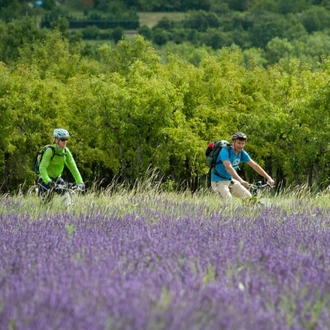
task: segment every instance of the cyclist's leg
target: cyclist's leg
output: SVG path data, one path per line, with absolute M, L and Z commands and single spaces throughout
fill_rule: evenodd
M 71 195 L 69 191 L 67 191 L 62 198 L 63 198 L 64 205 L 67 206 L 71 205 L 72 203 L 72 199 Z
M 236 180 L 234 179 L 233 178 L 230 185 L 230 189 L 233 195 L 242 199 L 247 199 L 252 197 L 252 196 L 248 189 L 246 188 Z
M 228 201 L 232 199 L 232 196 L 229 188 L 230 182 L 229 180 L 222 181 L 218 180 L 220 181 L 212 181 L 211 184 L 212 189 L 222 197 L 224 201 Z
M 63 187 L 66 187 L 67 185 L 65 181 L 60 177 L 59 177 L 53 181 L 55 181 L 57 183 L 55 184 Z M 64 195 L 66 192 L 66 190 L 64 189 L 56 189 L 56 186 L 55 188 L 55 192 L 60 195 Z
M 72 204 L 72 199 L 71 194 L 69 189 L 60 189 L 56 191 L 60 196 L 61 194 L 61 199 L 66 206 L 70 206 L 68 205 Z M 60 177 L 58 177 L 56 181 L 56 184 L 67 188 L 67 183 Z
M 48 202 L 52 199 L 53 195 L 53 192 L 49 185 L 45 183 L 44 182 L 40 176 L 37 181 L 38 195 L 42 201 Z

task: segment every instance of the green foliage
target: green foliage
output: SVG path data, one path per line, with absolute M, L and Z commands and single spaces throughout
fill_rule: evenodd
M 308 38 L 315 32 L 321 32 L 325 38 L 329 33 L 329 11 L 324 3 L 308 3 L 304 0 L 299 0 L 291 2 L 286 1 L 282 2 L 270 0 L 266 1 L 254 1 L 240 2 L 239 6 L 232 1 L 228 2 L 232 9 L 226 8 L 227 4 L 223 3 L 212 6 L 212 12 L 200 10 L 187 12 L 185 18 L 180 21 L 172 21 L 167 18 L 161 19 L 152 31 L 146 31 L 144 35 L 156 45 L 163 47 L 165 42 L 173 42 L 179 44 L 190 41 L 197 49 L 205 44 L 215 50 L 220 49 L 225 46 L 237 45 L 244 51 L 248 53 L 250 49 L 261 49 L 264 53 L 262 57 L 258 56 L 258 63 L 265 65 L 272 64 L 281 60 L 287 63 L 292 57 L 297 58 L 302 62 L 310 63 L 315 69 L 318 59 L 307 54 L 311 48 L 306 44 Z M 287 41 L 281 57 L 281 52 L 276 50 L 274 55 L 274 48 L 268 45 L 274 39 Z M 326 56 L 330 54 L 326 47 L 322 54 Z M 299 50 L 294 47 L 299 44 Z M 236 6 L 238 11 L 233 11 Z M 288 52 L 287 48 L 293 51 Z
M 18 17 L 19 4 L 17 0 L 1 0 L 0 3 L 0 19 L 2 19 L 6 21 L 9 21 Z
M 190 43 L 197 49 L 206 46 L 213 51 L 225 47 L 239 46 L 245 54 L 246 64 L 252 57 L 258 64 L 269 65 L 280 62 L 287 67 L 291 59 L 297 59 L 301 62 L 311 64 L 314 71 L 321 57 L 329 55 L 326 38 L 329 34 L 330 14 L 329 1 L 311 0 L 249 0 L 243 1 L 221 0 L 189 1 L 185 0 L 161 1 L 132 0 L 123 2 L 118 0 L 100 0 L 87 5 L 77 1 L 63 2 L 58 6 L 54 6 L 54 0 L 46 0 L 43 7 L 29 7 L 26 2 L 8 1 L 3 0 L 0 12 L 0 18 L 11 23 L 9 28 L 5 25 L 0 26 L 0 60 L 7 62 L 16 59 L 23 42 L 43 38 L 42 34 L 37 35 L 35 23 L 44 15 L 40 23 L 41 27 L 57 29 L 74 44 L 82 37 L 86 40 L 112 40 L 117 43 L 127 30 L 136 30 L 161 50 L 167 45 Z M 32 17 L 32 26 L 25 26 L 12 19 Z M 143 27 L 139 29 L 139 18 L 143 14 L 151 14 L 152 19 L 147 20 Z M 98 58 L 97 50 L 86 46 L 82 53 Z M 317 32 L 321 34 L 314 48 L 310 38 Z M 154 13 L 137 13 L 137 10 L 148 11 Z M 174 18 L 174 13 L 180 15 L 180 19 Z M 185 59 L 191 61 L 189 53 Z M 160 56 L 166 57 L 165 50 Z M 282 42 L 284 51 L 279 47 Z
M 161 46 L 165 44 L 169 40 L 169 36 L 167 31 L 163 29 L 159 28 L 156 28 L 153 33 L 153 38 L 152 36 L 153 43 L 159 46 Z
M 19 48 L 23 46 L 24 43 L 31 43 L 42 39 L 44 35 L 44 31 L 37 28 L 32 20 L 27 18 L 27 19 L 16 21 L 14 20 L 7 24 L 0 24 L 0 60 L 4 62 L 8 62 L 14 60 L 18 57 L 19 53 Z
M 268 42 L 266 47 L 267 51 L 267 58 L 269 63 L 276 63 L 282 58 L 289 58 L 293 51 L 293 47 L 291 43 L 286 39 L 281 39 L 277 37 Z
M 167 44 L 163 46 L 163 52 L 161 52 L 167 55 L 165 56 L 163 55 L 164 58 L 168 58 L 168 54 L 175 54 L 180 58 L 184 59 L 198 67 L 204 56 L 211 55 L 209 54 L 213 55 L 216 53 L 211 47 L 203 46 L 198 48 L 194 47 L 191 43 L 186 42 L 178 44 L 173 44 L 173 42 L 171 43 L 167 43 Z
M 218 16 L 214 13 L 210 13 L 203 11 L 197 11 L 195 12 L 191 12 L 191 13 L 188 17 L 184 19 L 183 23 L 182 23 L 185 28 L 195 29 L 199 31 L 205 32 L 208 28 L 216 28 L 220 26 L 220 24 Z
M 144 25 L 142 26 L 138 29 L 138 33 L 144 37 L 146 39 L 151 40 L 152 36 L 152 34 L 151 30 L 148 26 Z
M 42 6 L 44 9 L 49 11 L 50 10 L 54 9 L 56 7 L 56 3 L 55 0 L 42 0 L 43 4 Z
M 115 42 L 116 43 L 122 39 L 124 34 L 124 31 L 122 27 L 116 27 L 112 32 L 111 34 L 112 38 Z
M 278 9 L 281 14 L 295 13 L 299 13 L 307 8 L 308 4 L 308 0 L 289 0 L 291 1 L 283 0 L 278 0 Z
M 90 26 L 89 26 L 84 29 L 82 35 L 84 39 L 98 39 L 98 37 L 100 33 L 99 29 L 94 25 Z
M 58 30 L 45 32 L 43 41 L 24 44 L 19 53 L 19 59 L 10 65 L 0 64 L 0 122 L 1 126 L 0 153 L 0 164 L 4 170 L 0 175 L 4 190 L 15 190 L 24 183 L 30 186 L 35 178 L 31 168 L 33 157 L 38 147 L 51 142 L 53 127 L 65 127 L 71 132 L 70 147 L 86 182 L 97 181 L 107 185 L 117 176 L 120 181 L 132 184 L 145 175 L 147 169 L 157 169 L 164 181 L 192 187 L 195 181 L 202 180 L 207 171 L 204 156 L 205 146 L 210 142 L 220 138 L 229 139 L 233 131 L 243 131 L 250 137 L 245 150 L 281 184 L 290 185 L 308 182 L 310 186 L 317 184 L 323 187 L 329 184 L 329 132 L 330 122 L 328 114 L 330 96 L 328 85 L 330 70 L 330 60 L 323 57 L 316 71 L 292 57 L 297 45 L 284 39 L 273 39 L 268 46 L 274 62 L 284 48 L 289 55 L 287 61 L 266 67 L 257 64 L 265 55 L 256 48 L 254 53 L 246 53 L 234 46 L 215 51 L 206 47 L 196 50 L 189 44 L 177 45 L 177 52 L 191 55 L 191 62 L 171 53 L 162 59 L 149 42 L 139 35 L 129 38 L 124 37 L 115 45 L 103 45 L 98 48 L 99 60 L 81 56 L 80 47 L 72 47 L 69 42 Z M 257 179 L 255 173 L 246 166 L 241 169 L 249 182 Z M 247 56 L 248 66 L 243 63 Z
M 66 223 L 65 228 L 67 232 L 69 237 L 73 237 L 72 236 L 76 229 L 75 228 L 74 224 L 67 224 Z
M 249 0 L 226 0 L 223 2 L 227 2 L 229 6 L 229 8 L 235 11 L 246 11 L 248 8 L 251 1 Z
M 278 1 L 274 0 L 255 0 L 251 6 L 251 9 L 249 9 L 253 12 L 264 12 L 266 11 L 271 12 L 278 12 Z
M 324 30 L 325 27 L 329 27 L 330 21 L 330 12 L 324 8 L 315 6 L 308 9 L 302 13 L 301 20 L 304 26 L 309 33 L 316 31 L 319 31 Z
M 250 31 L 253 36 L 252 45 L 258 47 L 264 48 L 270 40 L 276 37 L 280 38 L 285 36 L 285 33 L 288 27 L 287 21 L 282 15 L 271 14 L 267 13 L 269 14 L 258 15 L 253 25 L 250 30 Z

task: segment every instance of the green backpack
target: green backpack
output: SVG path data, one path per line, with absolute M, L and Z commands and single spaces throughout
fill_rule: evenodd
M 39 169 L 40 164 L 42 160 L 42 158 L 46 149 L 51 148 L 53 153 L 51 160 L 53 159 L 55 155 L 64 156 L 66 151 L 66 149 L 64 150 L 64 154 L 57 154 L 55 151 L 55 147 L 52 145 L 48 144 L 38 149 L 38 150 L 35 156 L 33 170 L 38 174 L 40 174 Z
M 227 148 L 231 145 L 230 144 L 228 141 L 224 140 L 219 140 L 218 141 L 214 141 L 214 142 L 209 144 L 205 152 L 206 160 L 206 164 L 210 167 L 211 171 L 215 166 L 217 163 L 217 159 L 220 152 L 223 148 Z
M 231 145 L 228 141 L 224 140 L 217 140 L 212 143 L 208 144 L 208 145 L 205 152 L 206 162 L 209 168 L 209 171 L 207 175 L 208 183 L 209 187 L 210 186 L 211 178 L 211 172 L 220 177 L 221 177 L 215 169 L 215 166 L 222 162 L 217 162 L 218 156 L 220 152 L 223 148 L 227 148 Z M 229 151 L 230 153 L 230 149 L 228 149 Z

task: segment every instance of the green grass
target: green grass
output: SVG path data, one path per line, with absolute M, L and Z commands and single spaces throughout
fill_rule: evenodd
M 182 12 L 176 12 L 172 13 L 166 12 L 139 12 L 138 14 L 140 21 L 140 26 L 146 25 L 150 28 L 154 27 L 161 19 L 167 17 L 169 20 L 174 21 L 179 21 L 184 19 L 186 14 Z
M 33 195 L 21 196 L 20 195 L 8 197 L 12 202 L 13 206 L 9 208 L 0 206 L 0 214 L 5 213 L 12 213 L 24 215 L 28 215 L 32 218 L 38 218 L 46 214 L 50 214 L 67 212 L 75 214 L 88 214 L 92 213 L 103 214 L 108 214 L 113 213 L 119 216 L 134 213 L 138 216 L 146 217 L 152 222 L 157 221 L 156 217 L 143 213 L 147 210 L 158 214 L 169 215 L 178 218 L 189 216 L 217 214 L 224 213 L 228 215 L 234 214 L 238 216 L 257 216 L 264 210 L 264 206 L 243 204 L 241 200 L 233 198 L 232 203 L 225 205 L 217 195 L 209 191 L 200 192 L 196 194 L 192 194 L 188 192 L 174 193 L 176 192 L 163 192 L 156 189 L 152 189 L 148 191 L 128 190 L 119 188 L 115 191 L 110 188 L 100 193 L 90 192 L 80 196 L 73 196 L 73 204 L 67 208 L 55 197 L 52 203 L 45 205 L 40 202 L 37 196 Z M 265 196 L 262 200 L 267 207 L 279 207 L 289 214 L 295 214 L 301 212 L 307 208 L 312 209 L 318 207 L 326 209 L 330 207 L 329 195 L 325 196 L 316 196 L 312 198 L 298 198 L 282 195 L 284 196 Z M 187 205 L 192 206 L 189 208 L 191 213 L 186 215 Z
M 92 210 L 98 210 L 103 213 L 114 212 L 120 215 L 124 215 L 132 212 L 139 214 L 147 208 L 152 211 L 160 211 L 164 214 L 170 213 L 178 217 L 185 215 L 181 213 L 186 209 L 181 207 L 182 203 L 192 206 L 193 213 L 207 215 L 213 213 L 219 213 L 247 215 L 259 214 L 263 207 L 259 205 L 250 204 L 234 197 L 231 203 L 224 204 L 220 197 L 209 189 L 202 189 L 193 194 L 189 191 L 169 191 L 169 185 L 164 186 L 161 182 L 157 181 L 157 174 L 152 172 L 146 174 L 145 178 L 135 184 L 133 188 L 128 189 L 125 185 L 114 182 L 105 189 L 90 188 L 84 195 L 77 196 L 73 196 L 73 200 L 74 204 L 67 209 L 55 198 L 52 204 L 43 205 L 39 200 L 33 188 L 26 195 L 7 196 L 14 208 L 5 208 L 0 203 L 0 214 L 4 212 L 13 212 L 23 214 L 29 214 L 37 216 L 45 213 L 62 212 L 75 212 L 87 214 Z M 260 201 L 267 207 L 281 207 L 285 211 L 289 213 L 295 213 L 308 208 L 319 207 L 325 209 L 330 208 L 330 190 L 325 190 L 316 194 L 306 186 L 300 186 L 291 188 L 281 189 L 281 191 L 276 193 L 274 189 L 264 191 L 260 197 Z M 17 202 L 19 207 L 14 206 Z

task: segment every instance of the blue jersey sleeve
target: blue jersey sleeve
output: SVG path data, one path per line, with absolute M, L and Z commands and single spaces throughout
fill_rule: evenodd
M 218 161 L 230 161 L 230 159 L 229 148 L 222 148 L 222 149 L 219 154 L 218 157 Z
M 249 155 L 246 151 L 243 150 L 242 153 L 241 151 L 242 155 L 241 162 L 249 162 L 251 159 Z

